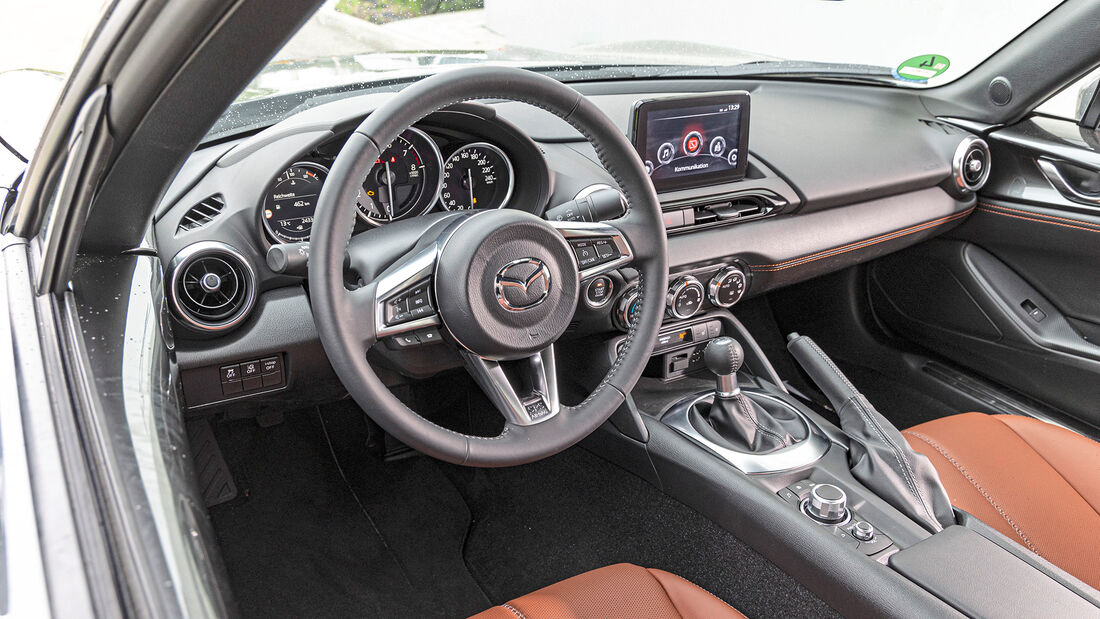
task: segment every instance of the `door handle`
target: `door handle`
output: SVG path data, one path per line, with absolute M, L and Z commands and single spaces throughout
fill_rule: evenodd
M 1045 157 L 1040 157 L 1035 161 L 1043 175 L 1052 186 L 1066 199 L 1076 203 L 1100 209 L 1100 194 L 1094 194 L 1082 192 L 1067 179 L 1054 161 Z

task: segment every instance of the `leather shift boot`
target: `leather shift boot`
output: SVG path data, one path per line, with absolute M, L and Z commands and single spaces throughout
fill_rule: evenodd
M 749 453 L 767 453 L 793 444 L 806 438 L 806 430 L 799 418 L 786 408 L 768 400 L 755 401 L 743 393 L 736 396 L 722 398 L 714 396 L 713 403 L 704 400 L 698 403 L 691 414 L 699 416 L 698 423 L 692 423 L 709 440 L 734 450 Z

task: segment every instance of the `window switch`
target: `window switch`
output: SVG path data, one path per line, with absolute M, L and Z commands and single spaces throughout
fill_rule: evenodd
M 1037 322 L 1043 321 L 1047 316 L 1036 304 L 1029 299 L 1025 299 L 1021 304 L 1021 306 L 1030 317 Z

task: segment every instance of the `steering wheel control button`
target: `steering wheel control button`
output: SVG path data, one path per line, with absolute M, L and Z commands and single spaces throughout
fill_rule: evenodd
M 432 303 L 431 292 L 431 280 L 427 279 L 419 282 L 389 299 L 385 302 L 384 321 L 386 326 L 393 326 L 435 314 L 435 309 Z
M 684 276 L 675 280 L 670 287 L 666 298 L 667 311 L 670 317 L 681 320 L 691 318 L 701 309 L 704 293 L 702 284 L 694 276 Z
M 803 508 L 810 517 L 822 523 L 837 524 L 849 518 L 849 514 L 846 505 L 847 498 L 845 492 L 834 484 L 816 484 L 810 491 L 808 500 L 804 501 Z
M 426 330 L 419 331 L 415 334 L 417 337 L 420 343 L 426 345 L 435 343 L 441 340 L 441 333 L 436 329 L 424 329 Z
M 875 529 L 870 523 L 861 520 L 857 522 L 851 527 L 850 531 L 853 536 L 854 537 L 862 542 L 872 540 L 875 535 Z
M 604 306 L 610 301 L 613 288 L 613 282 L 608 276 L 602 275 L 591 280 L 587 285 L 585 292 L 585 299 L 590 308 L 599 308 Z
M 419 337 L 414 333 L 407 333 L 389 337 L 388 344 L 391 349 L 398 350 L 414 347 L 420 345 Z
M 708 287 L 708 299 L 715 306 L 728 308 L 737 303 L 745 294 L 747 281 L 744 272 L 739 268 L 731 266 L 720 270 L 710 281 Z
M 581 269 L 589 268 L 598 264 L 600 259 L 595 247 L 594 242 L 590 241 L 579 241 L 571 243 L 579 265 Z

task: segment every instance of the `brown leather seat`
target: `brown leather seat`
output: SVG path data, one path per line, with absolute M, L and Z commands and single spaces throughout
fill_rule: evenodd
M 928 457 L 936 468 L 953 505 L 966 511 L 1093 587 L 1100 590 L 1100 444 L 1066 429 L 1027 417 L 968 413 L 924 423 L 902 432 L 914 449 Z
M 578 618 L 622 619 L 733 618 L 745 618 L 742 614 L 705 590 L 678 576 L 660 570 L 643 568 L 632 564 L 621 563 L 583 573 L 477 614 L 473 619 L 567 619 Z

